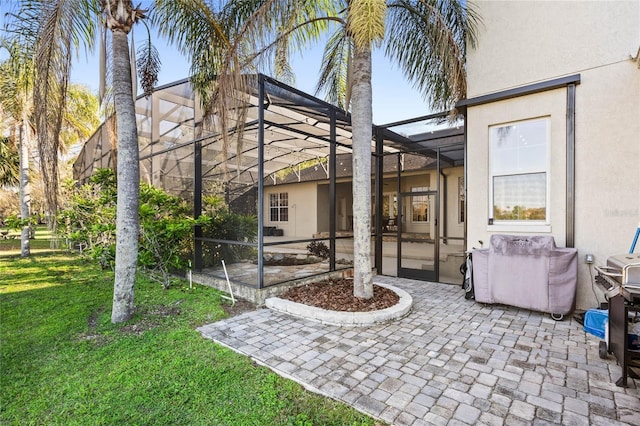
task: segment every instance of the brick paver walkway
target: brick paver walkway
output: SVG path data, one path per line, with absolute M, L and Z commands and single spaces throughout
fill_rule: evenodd
M 245 355 L 314 391 L 344 402 L 367 414 L 394 425 L 454 424 L 467 425 L 483 424 L 496 425 L 545 424 L 586 425 L 640 425 L 640 381 L 629 380 L 630 387 L 626 389 L 614 385 L 621 372 L 613 357 L 604 361 L 598 357 L 598 338 L 584 332 L 579 324 L 571 319 L 555 322 L 546 314 L 502 306 L 488 306 L 465 300 L 459 286 L 429 283 L 388 277 L 375 277 L 376 281 L 385 282 L 403 289 L 414 298 L 413 312 L 401 320 L 368 328 L 341 328 L 299 319 L 264 308 L 202 327 L 202 335 Z

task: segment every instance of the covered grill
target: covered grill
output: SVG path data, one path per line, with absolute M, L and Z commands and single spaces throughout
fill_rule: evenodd
M 554 319 L 558 320 L 573 310 L 577 283 L 577 249 L 556 247 L 554 238 L 550 236 L 520 236 L 495 234 L 491 236 L 489 248 L 473 250 L 473 276 L 475 300 L 482 303 L 497 303 L 550 313 Z

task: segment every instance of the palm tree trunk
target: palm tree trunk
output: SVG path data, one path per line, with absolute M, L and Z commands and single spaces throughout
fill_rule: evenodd
M 22 122 L 19 129 L 20 151 L 20 212 L 22 221 L 29 221 L 31 213 L 30 210 L 31 195 L 31 191 L 29 179 L 29 137 L 28 118 L 25 110 L 23 114 Z M 26 257 L 30 256 L 30 227 L 27 222 L 23 222 L 23 226 L 21 232 L 21 256 Z
M 113 81 L 114 99 L 117 121 L 118 154 L 117 159 L 117 203 L 115 277 L 113 303 L 111 321 L 117 323 L 129 320 L 133 316 L 134 288 L 138 251 L 139 216 L 139 153 L 135 111 L 135 107 L 132 96 L 132 85 L 127 34 L 123 31 L 114 28 L 112 33 L 113 65 Z
M 372 271 L 370 254 L 371 234 L 371 171 L 372 107 L 371 70 L 371 51 L 369 46 L 360 48 L 356 47 L 352 64 L 353 68 L 352 103 L 353 186 L 354 238 L 354 296 L 367 299 L 373 297 Z

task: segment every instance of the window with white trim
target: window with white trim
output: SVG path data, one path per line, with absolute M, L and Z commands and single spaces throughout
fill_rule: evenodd
M 489 127 L 490 148 L 490 223 L 547 223 L 548 212 L 549 118 L 541 118 L 493 126 Z
M 270 216 L 270 220 L 273 222 L 284 222 L 288 221 L 288 193 L 284 192 L 285 193 L 273 193 L 269 194 Z
M 428 223 L 430 219 L 429 216 L 429 196 L 425 195 L 411 195 L 412 202 L 411 200 L 412 215 L 411 215 L 413 223 Z M 424 192 L 429 191 L 429 187 L 412 187 L 410 192 Z

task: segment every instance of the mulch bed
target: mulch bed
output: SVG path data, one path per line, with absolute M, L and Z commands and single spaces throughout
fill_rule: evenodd
M 396 293 L 389 289 L 380 286 L 374 285 L 374 296 L 370 299 L 364 299 L 353 297 L 353 279 L 340 279 L 338 280 L 328 280 L 309 284 L 293 288 L 279 296 L 281 298 L 308 305 L 330 310 L 352 312 L 361 312 L 384 309 L 393 306 L 398 303 L 399 297 Z

